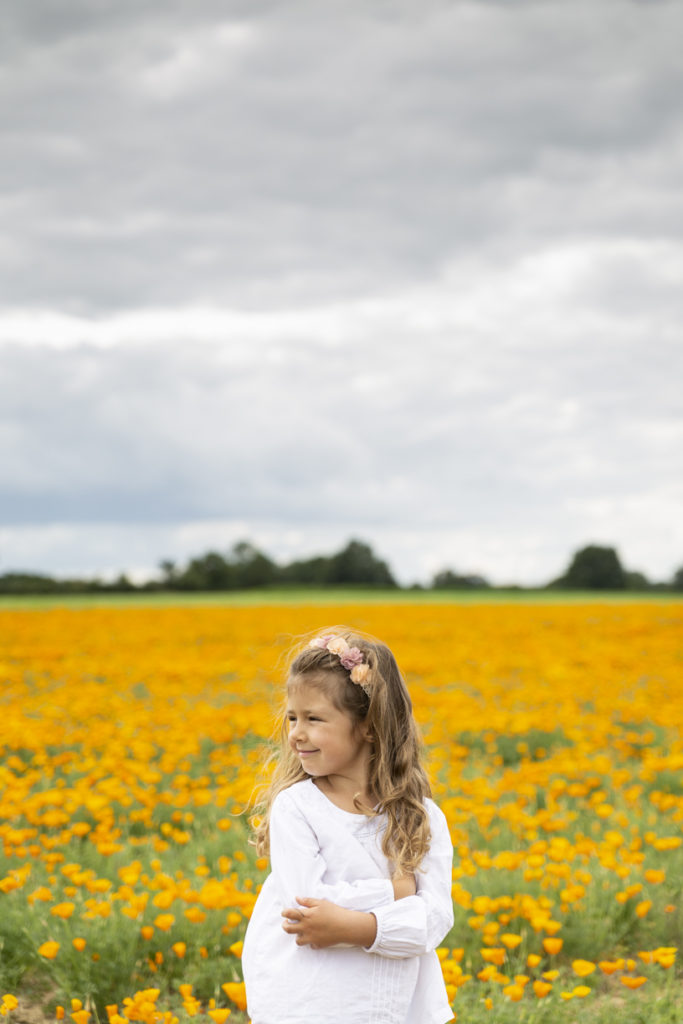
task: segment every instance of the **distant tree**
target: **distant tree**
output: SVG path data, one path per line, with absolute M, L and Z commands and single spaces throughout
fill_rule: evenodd
M 454 572 L 450 569 L 444 569 L 434 575 L 431 584 L 432 589 L 477 589 L 489 587 L 489 584 L 484 577 L 475 574 L 465 575 L 461 575 Z
M 292 561 L 281 568 L 279 574 L 279 578 L 283 583 L 322 586 L 326 583 L 329 576 L 330 558 L 326 556 L 315 556 L 309 559 Z
M 172 560 L 165 559 L 159 563 L 159 567 L 162 573 L 161 585 L 172 588 L 177 584 L 177 576 L 176 563 Z
M 274 562 L 247 541 L 240 541 L 235 544 L 227 556 L 215 551 L 210 551 L 201 556 L 192 559 L 184 570 L 178 572 L 173 562 L 165 561 L 161 563 L 162 570 L 165 574 L 164 585 L 184 590 L 229 590 L 263 586 L 273 583 L 277 577 L 278 569 Z
M 652 589 L 652 585 L 645 575 L 641 572 L 637 571 L 625 571 L 624 575 L 625 579 L 625 586 L 627 590 L 642 591 Z
M 107 587 L 114 592 L 129 592 L 134 591 L 137 589 L 126 574 L 123 573 Z
M 330 558 L 326 582 L 333 584 L 363 584 L 376 586 L 393 587 L 398 586 L 386 562 L 376 557 L 369 545 L 361 541 L 352 539 L 342 550 Z
M 277 579 L 278 569 L 274 562 L 248 541 L 239 541 L 233 547 L 229 561 L 234 568 L 235 585 L 240 588 L 248 588 L 272 584 Z
M 676 571 L 672 579 L 672 588 L 676 591 L 683 591 L 683 566 Z
M 626 575 L 615 548 L 596 545 L 588 545 L 575 553 L 566 573 L 551 585 L 565 589 L 574 589 L 621 590 L 626 588 Z
M 0 576 L 0 592 L 10 594 L 30 594 L 51 593 L 59 590 L 59 581 L 45 575 L 17 572 L 11 572 Z
M 234 568 L 219 552 L 210 551 L 202 556 L 192 559 L 185 570 L 177 576 L 177 586 L 184 590 L 220 590 L 233 589 L 235 585 L 235 573 Z

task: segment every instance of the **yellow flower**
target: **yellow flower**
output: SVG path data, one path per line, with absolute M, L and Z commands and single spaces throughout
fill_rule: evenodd
M 197 907 L 190 907 L 184 911 L 184 916 L 193 923 L 203 923 L 206 919 L 206 912 Z
M 241 1010 L 246 1010 L 247 1006 L 245 984 L 242 982 L 229 982 L 221 985 L 221 987 L 230 1000 Z
M 563 946 L 563 941 L 561 938 L 553 937 L 548 937 L 543 939 L 542 945 L 546 953 L 554 955 L 560 952 Z
M 39 954 L 47 959 L 54 959 L 57 955 L 61 945 L 57 942 L 52 940 L 48 940 L 41 945 L 38 949 Z
M 579 977 L 586 977 L 595 971 L 596 965 L 589 961 L 581 959 L 572 960 L 572 968 Z
M 491 948 L 482 948 L 481 953 L 482 959 L 487 963 L 494 964 L 499 967 L 503 965 L 506 955 L 505 949 L 498 947 L 493 947 Z
M 63 919 L 67 919 L 71 917 L 75 908 L 75 904 L 72 902 L 64 902 L 57 904 L 51 908 L 50 913 L 54 916 L 58 916 Z
M 635 977 L 627 976 L 620 976 L 620 982 L 629 989 L 634 990 L 640 987 L 648 980 L 642 976 Z
M 212 1009 L 208 1010 L 208 1014 L 214 1022 L 214 1024 L 224 1024 L 227 1018 L 231 1014 L 231 1010 L 227 1008 L 221 1009 Z
M 73 947 L 79 952 L 84 950 L 87 944 L 85 939 L 81 937 L 75 937 L 72 941 Z
M 507 997 L 513 1001 L 519 1001 L 523 998 L 524 992 L 524 987 L 517 984 L 512 984 L 503 988 L 503 992 Z

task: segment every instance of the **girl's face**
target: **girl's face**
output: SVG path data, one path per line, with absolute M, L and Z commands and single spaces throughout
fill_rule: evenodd
M 364 786 L 367 780 L 367 769 L 371 745 L 367 730 L 355 722 L 347 712 L 339 710 L 320 688 L 295 677 L 289 684 L 286 716 L 289 723 L 288 741 L 292 750 L 296 753 L 305 772 L 312 777 L 339 777 L 352 779 Z

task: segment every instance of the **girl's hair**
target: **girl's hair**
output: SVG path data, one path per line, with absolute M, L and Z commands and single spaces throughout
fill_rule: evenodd
M 371 814 L 386 813 L 387 826 L 382 839 L 382 851 L 393 862 L 395 874 L 414 872 L 429 849 L 430 837 L 429 819 L 423 800 L 432 793 L 421 759 L 421 744 L 417 725 L 413 717 L 411 699 L 392 652 L 385 644 L 344 627 L 334 627 L 320 632 L 328 636 L 341 637 L 350 646 L 358 649 L 369 669 L 363 684 L 353 683 L 350 671 L 343 666 L 340 657 L 323 647 L 306 645 L 299 650 L 290 665 L 289 678 L 321 689 L 338 709 L 348 714 L 357 726 L 363 725 L 370 732 L 372 745 L 369 763 L 368 791 L 379 801 L 376 810 L 370 813 L 355 796 L 354 803 L 358 809 Z M 272 803 L 278 793 L 299 781 L 309 778 L 288 742 L 288 724 L 284 716 L 280 731 L 280 751 L 274 757 L 275 767 L 258 816 L 253 819 L 257 852 L 261 855 L 269 853 L 269 816 Z

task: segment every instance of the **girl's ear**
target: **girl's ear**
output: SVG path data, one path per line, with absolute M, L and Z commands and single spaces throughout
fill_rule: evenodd
M 361 728 L 361 735 L 363 739 L 372 744 L 375 740 L 374 733 L 370 726 L 364 725 Z

